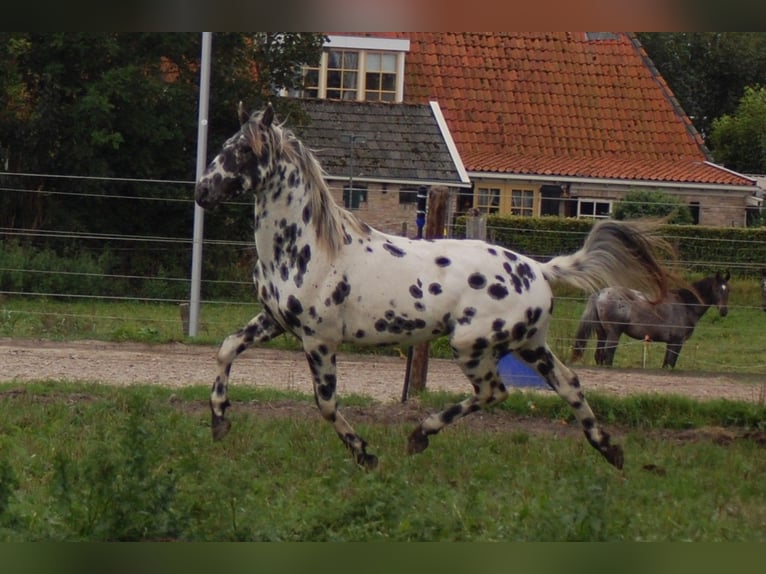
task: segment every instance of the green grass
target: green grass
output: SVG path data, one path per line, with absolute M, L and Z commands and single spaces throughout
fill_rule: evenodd
M 420 456 L 404 456 L 405 437 L 414 424 L 356 424 L 380 460 L 379 470 L 365 473 L 353 464 L 330 427 L 320 416 L 283 419 L 238 412 L 231 434 L 216 444 L 210 439 L 207 388 L 169 389 L 139 386 L 118 389 L 102 385 L 51 382 L 0 387 L 0 541 L 188 540 L 193 541 L 466 541 L 623 540 L 766 541 L 766 458 L 761 447 L 745 439 L 722 447 L 706 440 L 681 442 L 647 432 L 622 419 L 618 439 L 626 449 L 626 468 L 622 474 L 608 465 L 581 437 L 557 439 L 516 428 L 508 432 L 481 432 L 467 419 L 444 430 Z M 275 401 L 280 396 L 245 389 L 237 400 Z M 643 469 L 648 463 L 664 471 L 660 473 Z M 657 405 L 643 405 L 648 418 Z M 615 413 L 620 400 L 610 401 Z
M 41 338 L 57 340 L 88 339 L 158 343 L 181 341 L 192 343 L 217 345 L 226 336 L 242 326 L 260 310 L 257 304 L 219 303 L 204 304 L 200 311 L 200 326 L 198 336 L 190 339 L 184 335 L 178 305 L 157 303 L 45 300 L 13 297 L 0 300 L 0 337 Z M 766 315 L 761 308 L 760 283 L 755 280 L 734 279 L 732 285 L 729 316 L 721 318 L 715 309 L 710 309 L 700 321 L 692 337 L 684 346 L 676 370 L 766 375 L 766 363 L 762 352 L 766 345 Z M 548 340 L 554 352 L 565 361 L 569 359 L 574 333 L 585 305 L 584 294 L 563 288 L 557 294 Z M 623 336 L 615 358 L 615 367 L 661 369 L 664 350 L 664 343 L 646 344 Z M 441 338 L 431 343 L 431 357 L 451 358 L 448 339 Z M 349 352 L 396 354 L 398 350 L 345 345 L 342 350 Z M 299 349 L 299 343 L 292 336 L 281 336 L 267 345 L 278 348 Z M 592 367 L 595 340 L 591 340 L 581 364 Z

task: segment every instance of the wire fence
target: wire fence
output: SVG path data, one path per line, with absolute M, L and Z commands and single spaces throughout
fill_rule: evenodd
M 191 181 L 0 173 L 0 221 L 0 323 L 18 320 L 18 313 L 49 320 L 50 312 L 31 308 L 11 313 L 3 308 L 3 300 L 18 299 L 33 301 L 66 300 L 88 302 L 134 302 L 177 305 L 187 304 L 191 286 L 193 185 Z M 203 248 L 202 305 L 208 309 L 225 306 L 254 308 L 255 301 L 249 269 L 253 261 L 252 224 L 252 204 L 243 201 L 227 203 L 228 212 L 207 216 Z M 751 284 L 747 298 L 734 292 L 729 304 L 730 316 L 747 316 L 749 331 L 733 334 L 728 318 L 719 317 L 712 308 L 685 346 L 679 363 L 704 371 L 721 371 L 720 359 L 709 359 L 709 345 L 740 345 L 723 369 L 735 372 L 766 374 L 763 350 L 766 340 L 760 321 L 766 319 L 760 303 L 760 286 Z M 573 310 L 568 313 L 554 313 L 550 343 L 556 354 L 567 357 L 587 294 L 565 294 L 556 301 Z M 94 313 L 91 308 L 60 313 L 57 319 L 64 336 L 67 324 L 120 317 Z M 45 210 L 97 202 L 99 211 L 70 220 L 50 217 Z M 646 362 L 646 342 L 622 338 L 616 355 L 631 354 L 633 364 Z M 107 256 L 114 265 L 108 268 L 84 264 L 70 270 L 61 266 L 76 260 L 76 253 L 89 253 L 91 262 Z M 23 211 L 27 203 L 45 199 L 37 217 Z M 53 265 L 50 258 L 35 259 L 43 250 L 58 251 L 62 259 Z M 710 269 L 732 269 L 732 261 L 706 261 Z M 18 244 L 30 246 L 13 255 L 9 246 Z M 103 228 L 111 221 L 119 221 L 119 229 L 111 231 Z M 652 357 L 660 357 L 659 343 L 652 343 Z M 151 216 L 161 205 L 162 217 L 152 223 Z M 595 352 L 595 340 L 585 348 L 586 357 Z M 207 314 L 207 323 L 216 323 L 214 310 Z M 744 241 L 735 248 L 746 250 L 751 247 Z M 14 215 L 9 210 L 16 204 L 22 211 Z M 242 311 L 242 325 L 250 317 Z M 534 253 L 528 255 L 542 257 L 550 254 Z M 157 321 L 148 314 L 147 321 Z

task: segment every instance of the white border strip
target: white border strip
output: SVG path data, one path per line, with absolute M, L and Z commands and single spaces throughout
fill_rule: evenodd
M 459 153 L 450 132 L 439 105 L 438 101 L 430 101 L 429 104 L 439 127 L 445 142 L 446 143 L 454 164 L 459 174 L 462 183 L 470 184 L 470 180 Z
M 325 47 L 337 48 L 344 48 L 364 50 L 392 51 L 401 52 L 409 52 L 410 48 L 410 39 L 383 38 L 346 36 L 328 35 L 329 41 L 325 43 Z

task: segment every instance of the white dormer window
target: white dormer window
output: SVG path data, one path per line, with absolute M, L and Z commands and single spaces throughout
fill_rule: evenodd
M 409 40 L 336 36 L 329 36 L 329 42 L 325 45 L 319 67 L 303 67 L 304 81 L 303 97 L 312 98 L 361 101 L 386 101 L 403 102 L 404 58 L 410 44 Z

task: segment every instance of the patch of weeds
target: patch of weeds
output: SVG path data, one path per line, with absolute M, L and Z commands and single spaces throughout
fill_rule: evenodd
M 54 462 L 54 474 L 51 489 L 63 522 L 74 539 L 101 540 L 152 540 L 175 539 L 180 535 L 180 516 L 176 508 L 176 478 L 172 469 L 166 466 L 163 443 L 149 427 L 151 406 L 146 399 L 136 394 L 128 396 L 126 420 L 118 425 L 111 421 L 110 428 L 120 428 L 114 436 L 107 435 L 78 460 L 62 451 L 57 452 Z

